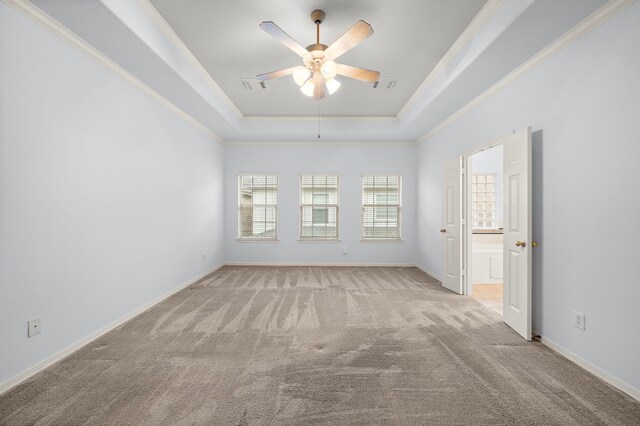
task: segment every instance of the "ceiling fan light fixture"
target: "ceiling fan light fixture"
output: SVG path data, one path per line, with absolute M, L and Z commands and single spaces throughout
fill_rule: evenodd
M 298 55 L 302 59 L 304 66 L 292 67 L 268 73 L 258 75 L 257 79 L 263 82 L 270 79 L 291 75 L 303 94 L 316 100 L 322 100 L 327 93 L 331 95 L 339 89 L 341 83 L 335 80 L 336 75 L 343 76 L 370 83 L 379 81 L 380 72 L 346 65 L 342 63 L 336 64 L 335 60 L 373 34 L 373 29 L 370 24 L 362 20 L 358 21 L 330 46 L 320 43 L 320 25 L 326 16 L 322 10 L 314 10 L 310 15 L 316 27 L 316 42 L 305 48 L 293 39 L 272 21 L 264 21 L 260 24 L 261 28 Z
M 326 60 L 322 65 L 320 70 L 325 79 L 330 80 L 328 79 L 332 79 L 336 76 L 337 72 L 337 67 L 336 63 L 332 60 Z
M 337 91 L 341 85 L 341 83 L 333 78 L 326 80 L 326 84 L 329 94 L 331 95 Z
M 293 78 L 296 84 L 301 87 L 308 81 L 311 76 L 311 72 L 308 68 L 302 67 L 298 67 L 294 70 L 293 74 Z
M 315 85 L 309 80 L 307 80 L 302 87 L 300 87 L 301 92 L 305 95 L 309 97 L 312 97 L 314 93 L 314 89 Z

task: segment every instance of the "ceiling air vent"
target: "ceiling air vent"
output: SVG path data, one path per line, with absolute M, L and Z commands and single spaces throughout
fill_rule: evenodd
M 397 78 L 379 78 L 378 80 L 374 82 L 371 86 L 371 88 L 376 89 L 391 89 L 395 86 L 397 82 Z
M 254 78 L 241 78 L 242 83 L 244 87 L 248 90 L 261 89 L 266 89 L 267 87 L 265 82 Z

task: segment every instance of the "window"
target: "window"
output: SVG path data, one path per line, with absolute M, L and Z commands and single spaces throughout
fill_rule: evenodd
M 363 175 L 362 180 L 363 226 L 363 232 L 362 236 L 363 240 L 372 239 L 401 239 L 400 225 L 401 209 L 401 176 L 397 175 Z
M 300 240 L 323 239 L 338 239 L 339 181 L 338 175 L 302 175 L 300 178 L 300 187 L 301 191 L 300 198 Z
M 278 180 L 277 176 L 273 175 L 240 175 L 238 178 L 238 186 L 239 190 L 238 199 L 239 206 L 238 213 L 238 239 L 276 240 L 277 236 L 277 202 Z
M 472 200 L 472 230 L 487 229 L 497 229 L 496 214 L 496 174 L 489 174 L 477 173 L 472 175 L 472 188 L 471 192 Z

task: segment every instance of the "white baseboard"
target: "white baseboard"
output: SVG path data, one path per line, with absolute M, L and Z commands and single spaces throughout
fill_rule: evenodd
M 15 376 L 1 383 L 0 384 L 0 395 L 8 391 L 34 375 L 55 363 L 63 359 L 95 340 L 112 330 L 137 316 L 183 289 L 203 278 L 225 265 L 221 264 L 204 272 L 147 303 L 137 308 L 105 326 L 54 354 L 32 366 Z
M 549 339 L 543 336 L 539 336 L 539 341 L 546 346 L 599 378 L 615 388 L 627 394 L 638 401 L 640 401 L 640 390 L 635 388 L 616 377 L 594 365 L 560 345 Z
M 413 266 L 419 269 L 425 273 L 431 276 L 441 282 L 442 282 L 442 277 L 437 274 L 418 264 L 414 264 Z
M 324 266 L 329 267 L 388 267 L 414 267 L 424 272 L 441 282 L 442 282 L 442 277 L 417 264 L 411 263 L 336 263 L 316 262 L 318 263 L 310 262 L 227 262 L 226 265 L 233 266 L 316 266 L 320 267 Z
M 377 267 L 375 266 L 384 267 L 414 267 L 417 265 L 410 263 L 342 263 L 312 262 L 227 262 L 226 265 L 233 266 L 315 266 L 320 267 L 324 266 L 329 267 Z

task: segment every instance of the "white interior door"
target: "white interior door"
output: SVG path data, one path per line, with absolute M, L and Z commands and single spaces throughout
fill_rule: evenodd
M 503 321 L 526 339 L 531 341 L 531 264 L 532 260 L 531 251 L 531 195 L 531 131 L 529 127 L 505 138 L 504 149 L 504 261 Z
M 440 230 L 443 242 L 443 256 L 444 262 L 442 286 L 458 294 L 463 294 L 462 269 L 462 255 L 461 238 L 462 234 L 461 213 L 461 208 L 462 158 L 458 157 L 444 162 L 444 172 L 443 181 L 444 185 L 443 196 L 442 228 Z

